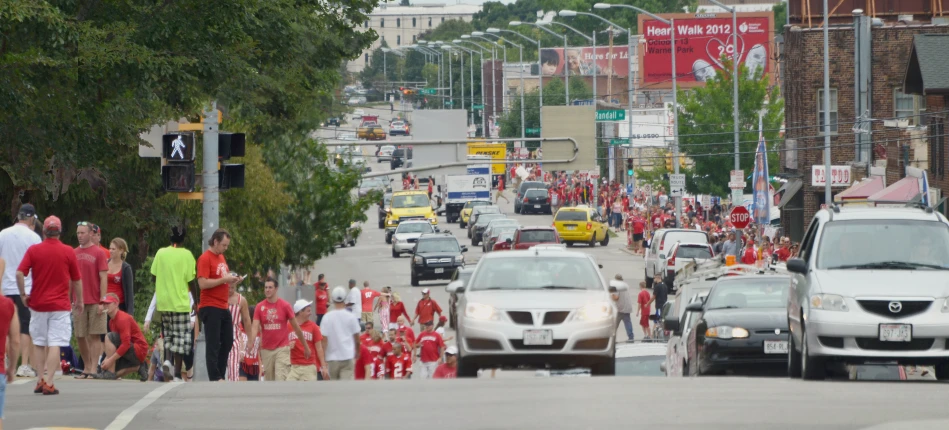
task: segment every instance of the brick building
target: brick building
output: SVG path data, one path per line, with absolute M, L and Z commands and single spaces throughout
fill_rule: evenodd
M 867 87 L 859 93 L 856 86 L 859 70 L 857 51 L 857 24 L 829 27 L 831 127 L 831 165 L 850 167 L 850 184 L 867 176 L 871 166 L 885 167 L 888 186 L 905 176 L 905 166 L 928 169 L 932 166 L 943 166 L 928 174 L 932 188 L 949 190 L 949 173 L 945 171 L 946 141 L 942 130 L 948 116 L 943 95 L 924 95 L 918 90 L 904 92 L 904 79 L 910 61 L 916 35 L 949 34 L 949 26 L 916 23 L 885 23 L 879 20 L 863 28 L 870 45 L 864 57 Z M 824 202 L 824 186 L 812 186 L 812 166 L 823 165 L 823 29 L 817 28 L 786 27 L 783 60 L 786 65 L 783 87 L 786 113 L 786 140 L 781 154 L 780 175 L 789 180 L 780 191 L 783 228 L 792 240 L 799 241 L 812 217 Z M 833 195 L 843 191 L 848 186 L 833 187 Z M 859 112 L 857 105 L 861 99 L 866 108 Z M 884 121 L 900 118 L 905 121 Z

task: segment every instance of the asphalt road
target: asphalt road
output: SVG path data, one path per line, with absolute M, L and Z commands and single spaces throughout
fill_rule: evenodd
M 128 381 L 78 381 L 68 377 L 56 381 L 60 396 L 32 395 L 33 381 L 24 379 L 6 387 L 5 429 L 49 428 L 56 427 L 104 429 L 269 429 L 326 428 L 357 429 L 436 427 L 460 429 L 599 429 L 624 427 L 678 429 L 874 429 L 949 429 L 949 413 L 944 405 L 946 385 L 908 382 L 807 382 L 778 378 L 715 377 L 711 378 L 536 378 L 532 372 L 500 372 L 495 380 L 332 381 L 317 383 L 211 383 L 163 384 Z M 344 248 L 315 264 L 312 274 L 325 273 L 331 286 L 344 285 L 350 277 L 377 289 L 390 284 L 402 297 L 408 308 L 413 309 L 422 288 L 409 286 L 409 257 L 392 258 L 382 230 L 376 228 L 376 208 L 372 207 L 357 246 Z M 607 247 L 586 248 L 581 245 L 571 249 L 589 253 L 602 264 L 604 277 L 622 274 L 634 289 L 643 271 L 643 260 L 622 250 L 626 237 L 615 237 Z M 502 201 L 502 210 L 525 225 L 550 225 L 550 215 L 515 215 L 511 205 Z M 448 304 L 445 282 L 422 282 L 444 308 Z M 463 229 L 441 223 L 440 228 L 451 231 L 465 244 L 470 244 Z M 481 257 L 480 247 L 471 247 L 465 258 L 471 265 Z M 296 299 L 296 287 L 283 287 L 281 293 L 286 299 Z M 386 164 L 373 164 L 373 170 L 387 169 Z M 619 329 L 618 340 L 625 340 L 624 330 Z M 312 299 L 312 287 L 305 297 Z

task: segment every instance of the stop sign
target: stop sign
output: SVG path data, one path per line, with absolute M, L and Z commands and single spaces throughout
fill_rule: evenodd
M 750 220 L 750 215 L 748 210 L 743 206 L 736 206 L 731 212 L 729 216 L 729 220 L 736 228 L 741 229 L 745 228 L 749 224 Z

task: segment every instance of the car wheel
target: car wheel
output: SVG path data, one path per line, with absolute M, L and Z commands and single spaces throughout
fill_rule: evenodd
M 591 366 L 591 372 L 592 376 L 615 376 L 615 348 L 613 354 L 613 355 L 604 359 L 600 359 L 597 363 Z
M 949 362 L 944 362 L 934 366 L 935 370 L 935 376 L 937 380 L 949 380 Z
M 467 229 L 467 236 L 469 239 L 472 238 L 472 233 L 470 229 Z
M 516 214 L 520 214 L 521 212 L 521 208 L 515 204 L 514 211 Z
M 606 233 L 604 238 L 600 243 L 601 246 L 607 246 L 610 238 L 608 232 Z
M 793 334 L 789 334 L 788 359 L 788 376 L 791 378 L 801 378 L 801 354 L 797 351 Z
M 644 279 L 647 285 L 647 289 L 652 289 L 653 285 L 653 278 L 647 275 L 649 274 L 644 270 Z
M 802 335 L 801 370 L 802 378 L 806 380 L 823 380 L 826 376 L 826 370 L 823 359 L 809 356 L 808 344 L 806 330 L 806 329 L 802 322 Z
M 458 357 L 457 362 L 457 378 L 476 378 L 480 369 L 472 363 L 470 359 L 467 360 L 461 357 Z
M 354 239 L 350 241 L 350 246 L 353 246 L 353 248 L 356 244 L 356 240 Z
M 592 248 L 596 246 L 596 233 L 594 232 L 591 236 L 591 238 L 588 244 L 590 248 L 591 247 Z
M 472 246 L 476 246 L 479 245 L 478 240 L 477 242 L 476 237 L 472 236 L 471 240 L 471 244 Z
M 573 247 L 575 243 L 568 241 L 563 242 L 565 243 L 567 247 Z
M 398 258 L 400 257 L 400 253 L 393 249 L 392 252 L 392 257 L 394 258 Z
M 411 276 L 411 278 L 410 282 L 411 286 L 415 287 L 419 286 L 419 280 L 415 275 L 414 272 Z
M 463 229 L 465 229 L 467 226 L 467 224 L 463 221 L 459 221 L 459 227 Z
M 387 232 L 385 239 L 386 244 L 391 244 L 392 242 L 392 235 L 388 233 Z
M 378 223 L 378 228 L 380 229 L 384 229 L 384 222 L 385 221 L 381 220 Z

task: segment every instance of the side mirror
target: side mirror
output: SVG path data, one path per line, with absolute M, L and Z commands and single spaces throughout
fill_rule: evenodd
M 659 365 L 660 367 L 660 371 L 664 374 L 666 374 L 666 364 L 665 362 L 661 362 Z
M 603 265 L 602 264 L 598 264 L 598 268 L 603 269 Z
M 512 245 L 513 241 L 511 238 L 509 238 L 505 240 L 506 243 L 510 245 L 511 243 Z
M 659 259 L 665 259 L 665 254 L 659 254 Z
M 439 227 L 434 227 L 434 231 L 435 233 L 439 233 L 440 231 Z
M 786 267 L 789 272 L 796 273 L 804 275 L 807 273 L 807 263 L 803 259 L 799 258 L 792 258 L 787 260 Z
M 688 304 L 685 309 L 688 312 L 701 312 L 703 311 L 704 303 L 700 301 L 695 302 Z
M 663 329 L 669 331 L 676 335 L 681 334 L 680 322 L 678 319 L 668 318 L 663 319 Z
M 449 283 L 446 287 L 446 292 L 451 294 L 455 294 L 460 293 L 464 291 L 464 281 L 454 281 Z
M 461 252 L 464 253 L 468 252 L 468 250 L 467 246 L 463 245 L 461 247 Z
M 670 315 L 672 310 L 673 304 L 672 302 L 666 302 L 661 309 L 661 315 Z

